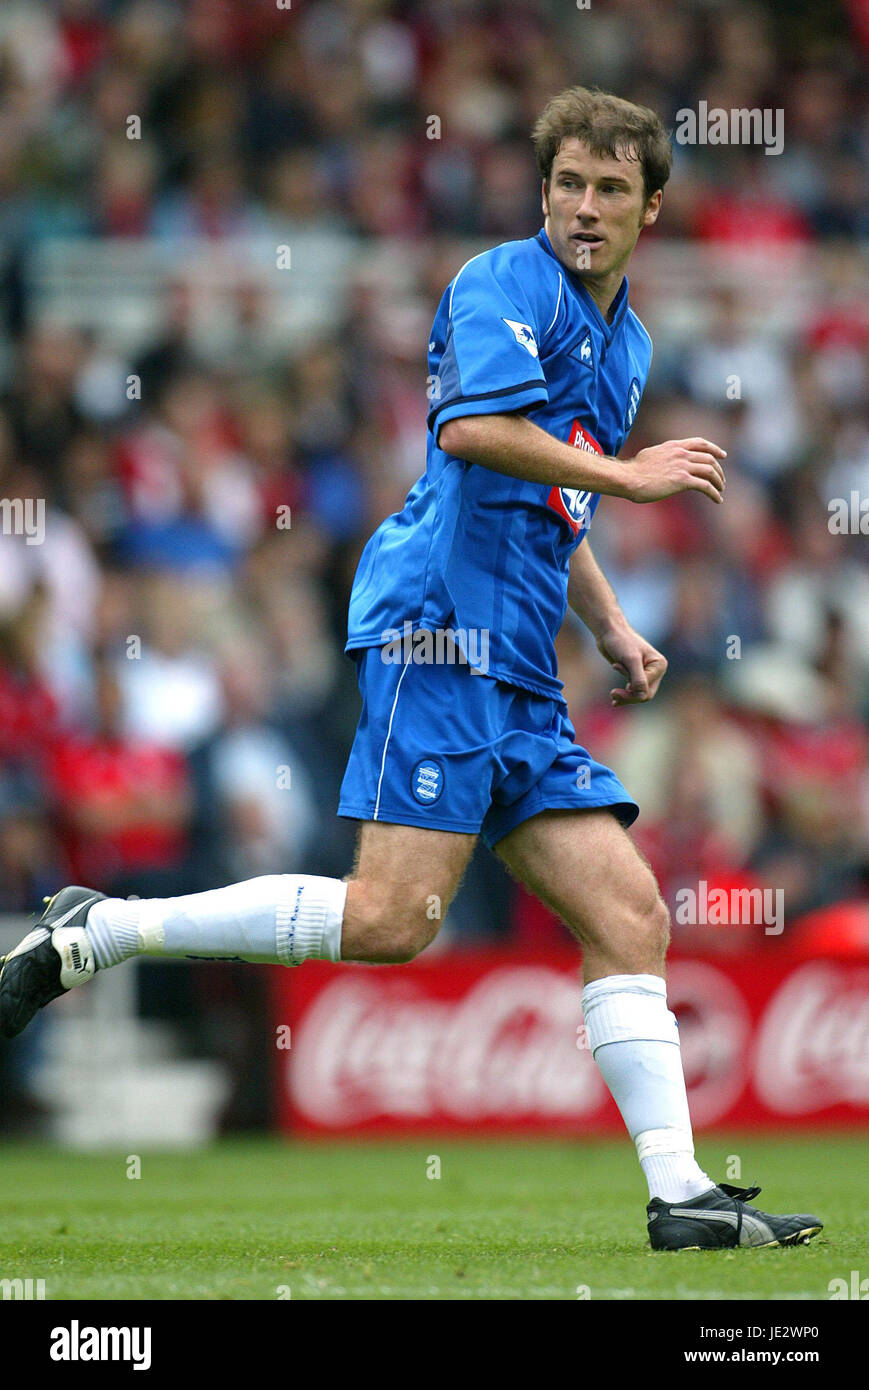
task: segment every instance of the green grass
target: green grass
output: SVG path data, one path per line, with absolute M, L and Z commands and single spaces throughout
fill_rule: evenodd
M 143 1153 L 141 1179 L 127 1179 L 126 1154 L 76 1155 L 45 1146 L 13 1144 L 0 1147 L 0 1278 L 43 1278 L 48 1299 L 274 1300 L 285 1285 L 294 1299 L 576 1299 L 578 1286 L 588 1286 L 591 1299 L 828 1299 L 828 1281 L 856 1269 L 869 1276 L 869 1183 L 865 1138 L 836 1136 L 791 1140 L 729 1135 L 702 1138 L 697 1155 L 714 1176 L 724 1179 L 727 1156 L 740 1155 L 744 1185 L 756 1178 L 764 1184 L 761 1208 L 815 1211 L 827 1224 L 824 1233 L 806 1248 L 653 1255 L 646 1243 L 643 1182 L 630 1143 L 460 1143 L 444 1139 L 395 1144 L 292 1144 L 274 1140 L 231 1142 L 189 1154 Z M 442 1177 L 426 1178 L 427 1157 L 440 1156 Z

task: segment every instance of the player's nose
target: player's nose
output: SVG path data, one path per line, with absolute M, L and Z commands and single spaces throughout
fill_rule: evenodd
M 576 211 L 577 218 L 581 220 L 597 220 L 599 216 L 599 211 L 596 204 L 594 190 L 590 188 L 586 188 L 583 195 L 582 200 Z

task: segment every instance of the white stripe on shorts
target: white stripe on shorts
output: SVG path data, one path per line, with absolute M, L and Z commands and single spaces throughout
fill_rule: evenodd
M 389 721 L 386 738 L 384 745 L 375 806 L 373 816 L 374 821 L 378 819 L 382 781 L 384 776 L 386 756 L 391 733 L 394 715 L 402 682 L 410 663 L 409 659 L 405 664 L 399 679 Z

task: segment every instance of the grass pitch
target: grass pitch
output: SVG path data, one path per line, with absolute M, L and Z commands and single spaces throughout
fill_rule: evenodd
M 729 1156 L 739 1156 L 742 1183 L 762 1182 L 761 1209 L 815 1212 L 826 1230 L 806 1248 L 653 1255 L 646 1242 L 644 1183 L 629 1142 L 466 1143 L 443 1139 L 384 1144 L 288 1143 L 273 1139 L 227 1142 L 190 1154 L 142 1153 L 139 1179 L 125 1154 L 78 1155 L 43 1146 L 11 1144 L 0 1147 L 0 1278 L 44 1279 L 46 1299 L 267 1300 L 527 1300 L 829 1299 L 828 1281 L 869 1269 L 869 1176 L 865 1137 L 770 1138 L 731 1135 L 701 1138 L 697 1156 L 713 1177 L 725 1180 Z

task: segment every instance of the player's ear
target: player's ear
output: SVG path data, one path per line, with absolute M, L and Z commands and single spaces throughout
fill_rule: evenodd
M 655 191 L 647 201 L 643 216 L 642 227 L 649 227 L 654 224 L 658 217 L 662 201 L 663 194 L 661 189 Z
M 542 210 L 545 218 L 549 216 L 548 189 L 548 180 L 544 179 L 542 182 Z

